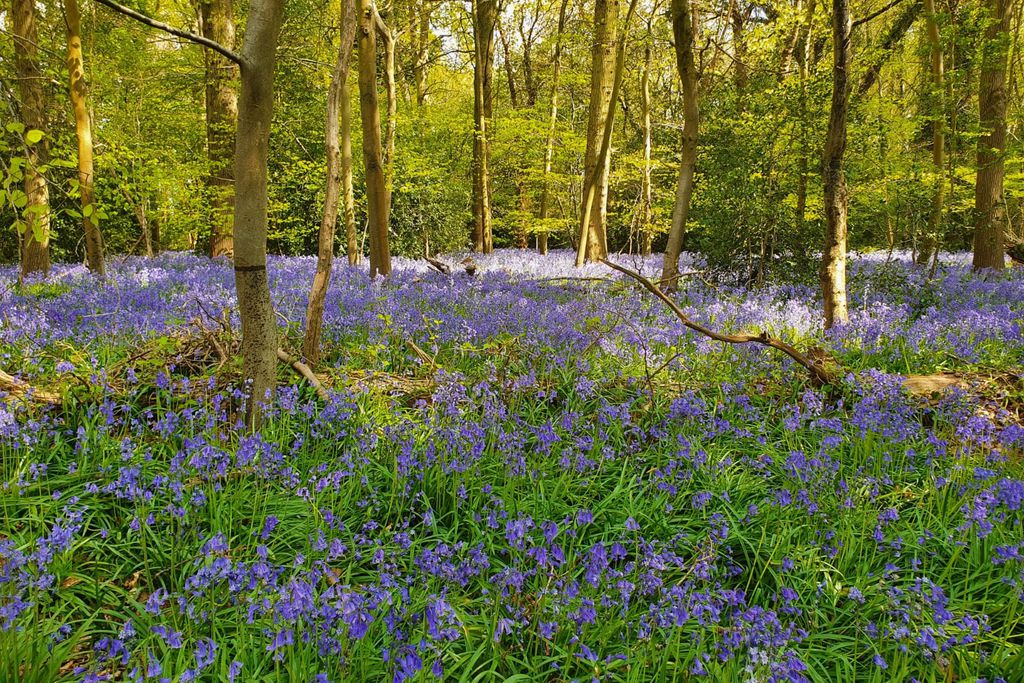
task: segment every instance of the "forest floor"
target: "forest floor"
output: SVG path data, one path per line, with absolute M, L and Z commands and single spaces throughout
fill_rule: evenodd
M 337 266 L 325 310 L 325 361 L 317 371 L 326 399 L 283 363 L 280 389 L 259 434 L 243 430 L 230 264 L 179 254 L 117 260 L 100 284 L 80 266 L 57 266 L 48 281 L 17 286 L 14 268 L 0 268 L 0 368 L 33 389 L 0 400 L 0 681 L 106 680 L 237 681 L 903 681 L 1024 681 L 1024 268 L 986 279 L 972 274 L 963 255 L 945 255 L 933 279 L 902 255 L 866 254 L 851 264 L 851 323 L 823 333 L 816 290 L 803 284 L 748 288 L 713 283 L 688 259 L 677 300 L 688 316 L 719 331 L 768 333 L 827 360 L 840 379 L 833 387 L 815 387 L 802 367 L 771 348 L 723 345 L 687 330 L 663 304 L 601 264 L 576 270 L 565 252 L 546 257 L 510 250 L 475 259 L 476 274 L 435 272 L 424 262 L 399 261 L 390 280 L 369 281 L 363 269 Z M 286 350 L 298 349 L 313 259 L 272 259 L 270 274 Z M 617 262 L 653 276 L 661 259 L 620 256 Z

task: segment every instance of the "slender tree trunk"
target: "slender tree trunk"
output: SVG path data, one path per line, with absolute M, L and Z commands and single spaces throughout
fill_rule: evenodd
M 1006 149 L 1008 96 L 1006 86 L 1006 75 L 1010 36 L 1011 0 L 985 0 L 990 22 L 986 27 L 982 51 L 982 62 L 979 80 L 979 104 L 980 124 L 983 131 L 977 142 L 977 175 L 975 191 L 975 224 L 973 265 L 975 269 L 1003 269 L 1005 265 L 1004 234 L 1006 222 L 1006 209 L 1003 198 L 1004 154 Z
M 519 109 L 519 102 L 514 70 L 509 43 L 503 26 L 500 22 L 497 29 L 502 46 L 504 55 L 504 66 L 506 73 L 508 83 L 510 103 L 513 109 Z
M 356 0 L 358 61 L 364 165 L 365 170 L 368 229 L 370 241 L 370 273 L 372 278 L 379 274 L 386 276 L 391 272 L 390 252 L 388 239 L 389 211 L 387 184 L 383 167 L 379 109 L 376 80 L 376 45 L 375 22 L 376 9 L 372 0 Z
M 85 80 L 80 27 L 80 16 L 77 0 L 64 0 L 67 25 L 68 49 L 67 63 L 69 75 L 70 96 L 74 112 L 78 150 L 79 191 L 82 210 L 87 264 L 92 272 L 101 277 L 105 275 L 102 236 L 95 211 L 94 188 L 93 151 L 91 124 L 87 101 L 87 85 Z
M 641 79 L 641 112 L 643 128 L 643 156 L 641 198 L 640 231 L 641 251 L 643 255 L 651 254 L 653 237 L 652 226 L 652 166 L 651 162 L 652 142 L 651 112 L 650 95 L 651 45 L 645 47 L 644 58 L 644 66 Z
M 851 23 L 849 0 L 833 0 L 833 88 L 823 167 L 824 201 L 827 226 L 820 273 L 824 305 L 824 325 L 826 329 L 848 320 L 846 285 L 847 228 L 848 196 L 843 167 L 843 160 L 847 138 L 847 117 L 849 104 L 852 52 L 850 39 Z
M 808 0 L 801 30 L 801 35 L 799 43 L 798 64 L 799 92 L 798 102 L 799 110 L 798 122 L 799 128 L 799 152 L 797 162 L 797 193 L 796 222 L 799 233 L 802 236 L 806 221 L 807 185 L 809 166 L 808 158 L 810 153 L 807 131 L 809 126 L 807 100 L 807 86 L 809 71 L 809 62 L 811 58 L 813 20 L 816 7 L 816 0 Z
M 430 39 L 430 18 L 432 11 L 432 0 L 421 0 L 418 7 L 418 25 L 413 33 L 413 77 L 415 88 L 417 105 L 422 107 L 425 102 L 427 95 L 427 79 Z
M 489 138 L 492 113 L 492 87 L 494 52 L 494 34 L 498 16 L 497 0 L 473 0 L 474 47 L 475 51 L 474 76 L 474 135 L 473 158 L 473 234 L 474 250 L 481 253 L 489 253 L 493 251 L 491 203 L 490 150 Z
M 49 160 L 48 140 L 45 136 L 34 144 L 26 139 L 27 157 L 24 169 L 24 190 L 27 200 L 24 215 L 24 222 L 19 225 L 21 280 L 34 273 L 48 274 L 50 266 L 49 248 L 50 228 L 49 188 L 46 178 L 37 170 Z M 46 132 L 46 105 L 43 75 L 38 60 L 38 42 L 34 0 L 12 0 L 11 14 L 14 37 L 15 65 L 20 97 L 20 117 L 26 133 L 34 130 Z
M 383 43 L 384 62 L 384 75 L 387 111 L 387 118 L 385 127 L 383 147 L 383 162 L 388 210 L 390 216 L 391 200 L 394 177 L 394 161 L 396 145 L 397 113 L 396 60 L 396 46 L 397 38 L 396 33 L 387 26 L 375 8 L 375 21 L 379 35 Z
M 925 100 L 932 117 L 932 157 L 934 178 L 931 208 L 927 232 L 922 241 L 918 257 L 918 264 L 929 264 L 938 248 L 941 232 L 945 190 L 945 132 L 944 59 L 934 0 L 924 0 L 924 8 L 930 53 L 931 69 L 930 91 Z
M 282 22 L 284 0 L 251 0 L 241 55 L 241 81 L 234 167 L 236 195 L 233 236 L 235 281 L 242 331 L 243 376 L 250 384 L 251 397 L 248 415 L 249 424 L 257 427 L 261 419 L 260 402 L 272 395 L 275 389 L 278 339 L 277 322 L 269 287 L 267 268 L 268 175 L 267 170 L 268 150 L 274 99 L 274 74 L 278 39 Z
M 802 24 L 798 22 L 792 31 L 791 37 L 786 42 L 782 54 L 780 58 L 779 69 L 777 73 L 777 79 L 779 83 L 783 82 L 790 70 L 794 55 L 798 48 L 801 38 L 801 32 Z M 794 7 L 797 13 L 803 12 L 803 0 L 795 0 Z
M 741 5 L 742 0 L 732 0 L 730 7 L 730 15 L 733 39 L 734 76 L 740 112 L 745 109 L 745 98 L 748 87 L 749 75 L 747 48 L 745 37 L 745 12 Z
M 618 34 L 619 0 L 595 0 L 594 37 L 592 53 L 590 108 L 588 119 L 587 142 L 584 163 L 584 179 L 582 197 L 585 204 L 592 186 L 595 200 L 581 217 L 581 227 L 576 262 L 578 267 L 589 261 L 597 261 L 608 256 L 607 239 L 607 212 L 608 186 L 611 154 L 606 155 L 601 165 L 597 163 L 604 130 L 613 123 L 616 102 L 612 98 L 616 61 L 616 43 Z
M 532 48 L 534 44 L 534 35 L 532 25 L 529 32 L 525 31 L 522 22 L 520 24 L 520 34 L 523 45 L 522 71 L 524 87 L 526 98 L 525 106 L 530 107 L 535 106 L 537 99 L 539 84 L 534 73 L 532 59 Z M 540 0 L 538 0 L 534 11 L 539 14 L 542 10 L 542 6 Z
M 237 91 L 237 67 L 232 61 L 212 50 L 204 49 L 206 78 L 205 95 L 208 169 L 207 185 L 210 195 L 210 224 L 211 230 L 210 257 L 231 256 L 233 252 L 232 228 L 235 197 L 234 192 L 233 163 L 238 112 Z M 235 26 L 232 0 L 200 0 L 201 34 L 232 51 L 235 46 Z
M 341 32 L 338 53 L 329 88 L 325 126 L 325 140 L 327 155 L 327 178 L 324 209 L 319 234 L 317 263 L 306 312 L 306 328 L 302 351 L 311 366 L 317 366 L 320 358 L 324 303 L 329 285 L 333 260 L 336 225 L 340 196 L 344 190 L 343 185 L 344 164 L 342 147 L 339 140 L 341 125 L 340 119 L 356 28 L 355 15 L 351 0 L 342 0 L 340 4 L 340 20 Z M 349 148 L 349 188 L 351 188 L 351 152 Z M 350 239 L 354 242 L 354 226 Z
M 347 78 L 340 83 L 339 94 L 341 149 L 341 179 L 343 206 L 343 214 L 346 230 L 346 242 L 348 261 L 350 265 L 356 265 L 360 262 L 362 254 L 357 238 L 356 229 L 353 175 L 351 92 Z M 344 0 L 349 4 L 354 0 Z M 352 13 L 354 18 L 354 9 Z
M 677 69 L 682 83 L 684 110 L 684 124 L 682 134 L 680 169 L 670 231 L 664 258 L 662 274 L 662 286 L 672 290 L 677 286 L 678 264 L 689 213 L 693 189 L 699 125 L 699 115 L 697 85 L 698 77 L 694 52 L 695 36 L 697 23 L 689 0 L 671 0 L 671 15 L 675 45 Z
M 558 95 L 561 61 L 562 38 L 563 38 L 568 0 L 562 0 L 560 7 L 559 17 L 552 61 L 552 76 L 548 131 L 546 141 L 539 216 L 541 220 L 545 220 L 549 217 L 550 193 L 550 182 L 549 178 L 552 166 L 558 108 Z M 537 235 L 537 245 L 539 253 L 545 256 L 548 252 L 548 242 L 549 234 L 546 225 L 543 230 Z

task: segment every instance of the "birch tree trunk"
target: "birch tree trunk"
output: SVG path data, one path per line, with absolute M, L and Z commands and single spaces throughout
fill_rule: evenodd
M 539 217 L 542 221 L 549 217 L 550 194 L 550 182 L 549 177 L 551 173 L 558 111 L 558 93 L 561 63 L 561 53 L 568 0 L 562 0 L 560 7 L 559 16 L 552 62 L 552 79 L 548 129 L 545 148 L 544 167 L 542 179 L 542 192 L 539 211 Z M 548 241 L 549 235 L 546 227 L 537 235 L 537 247 L 540 254 L 544 255 L 548 254 Z
M 95 274 L 101 277 L 105 275 L 102 234 L 97 221 L 94 188 L 93 147 L 90 117 L 87 102 L 87 85 L 85 80 L 80 25 L 80 15 L 77 0 L 64 0 L 67 29 L 68 55 L 67 64 L 69 76 L 70 96 L 73 108 L 78 146 L 78 176 L 81 208 L 83 217 L 87 266 Z
M 823 164 L 824 206 L 826 217 L 826 233 L 820 272 L 820 279 L 824 303 L 824 325 L 826 329 L 848 320 L 846 282 L 848 194 L 843 167 L 843 160 L 847 138 L 847 118 L 851 86 L 850 81 L 852 57 L 851 42 L 851 21 L 849 0 L 833 0 L 832 26 L 833 34 L 833 88 Z
M 233 159 L 238 112 L 237 89 L 237 67 L 232 61 L 212 50 L 204 49 L 206 79 L 205 96 L 208 169 L 207 185 L 210 195 L 211 223 L 210 257 L 231 256 L 233 252 L 232 228 L 234 205 Z M 235 46 L 235 30 L 232 0 L 201 0 L 200 4 L 201 34 L 232 51 Z
M 493 252 L 489 130 L 492 114 L 492 89 L 494 50 L 494 34 L 498 16 L 497 0 L 473 0 L 474 50 L 475 54 L 474 71 L 474 127 L 472 199 L 473 213 L 473 236 L 474 250 L 481 253 Z
M 342 0 L 340 4 L 340 20 L 341 32 L 338 53 L 329 88 L 325 128 L 325 138 L 327 157 L 327 178 L 324 209 L 319 232 L 317 265 L 306 310 L 306 328 L 302 351 L 310 366 L 317 366 L 320 358 L 324 303 L 331 276 L 339 198 L 344 189 L 342 176 L 345 172 L 342 146 L 339 140 L 344 93 L 347 89 L 347 80 L 356 27 L 352 0 Z M 348 189 L 351 190 L 351 148 L 348 152 Z M 354 223 L 351 237 L 354 241 Z
M 236 196 L 233 230 L 235 283 L 242 330 L 243 375 L 249 383 L 250 401 L 247 420 L 251 426 L 258 426 L 261 420 L 260 402 L 272 396 L 275 389 L 278 345 L 277 322 L 269 287 L 267 268 L 268 149 L 274 99 L 274 74 L 278 39 L 282 22 L 284 0 L 251 0 L 241 55 L 241 81 L 234 165 Z
M 27 158 L 24 167 L 24 191 L 27 199 L 23 223 L 19 225 L 21 279 L 35 273 L 48 274 L 50 267 L 49 247 L 50 229 L 49 187 L 46 178 L 37 170 L 49 160 L 48 140 L 45 136 L 35 143 L 26 138 Z M 15 65 L 20 97 L 20 116 L 26 135 L 32 130 L 46 132 L 46 105 L 43 75 L 38 60 L 38 41 L 34 0 L 12 0 L 11 14 L 14 37 Z
M 379 108 L 376 81 L 376 44 L 375 21 L 376 9 L 372 0 L 356 0 L 357 30 L 357 42 L 363 149 L 365 171 L 368 227 L 370 246 L 370 273 L 372 278 L 379 274 L 386 276 L 391 272 L 390 252 L 388 239 L 389 207 L 386 181 L 383 166 Z
M 605 128 L 613 119 L 616 104 L 611 97 L 615 75 L 615 49 L 618 32 L 619 0 L 595 0 L 594 36 L 592 53 L 590 107 L 588 118 L 586 150 L 584 160 L 584 178 L 582 194 L 584 204 L 592 186 L 595 200 L 588 209 L 583 207 L 576 264 L 581 267 L 586 261 L 595 262 L 608 256 L 607 239 L 607 211 L 608 185 L 611 154 L 606 155 L 602 164 L 598 164 L 599 149 Z
M 343 209 L 343 214 L 346 230 L 346 247 L 349 265 L 356 265 L 360 262 L 362 254 L 357 238 L 356 229 L 353 177 L 351 92 L 347 77 L 340 84 L 339 95 L 341 150 L 341 178 Z M 353 26 L 356 22 L 354 8 L 350 8 Z M 355 0 L 342 0 L 350 5 Z M 350 45 L 349 51 L 351 56 L 352 45 Z M 354 31 L 352 42 L 354 45 Z
M 1011 0 L 985 0 L 990 22 L 986 27 L 982 51 L 982 62 L 979 80 L 979 104 L 980 124 L 983 131 L 977 142 L 977 174 L 975 190 L 975 224 L 973 265 L 975 269 L 1003 269 L 1005 265 L 1004 233 L 1006 222 L 1006 209 L 1003 199 L 1004 156 L 1006 148 L 1008 96 L 1006 86 L 1006 75 L 1008 54 Z
M 684 123 L 682 134 L 680 169 L 670 231 L 664 257 L 662 273 L 662 287 L 673 290 L 676 286 L 678 275 L 678 261 L 681 251 L 689 213 L 693 189 L 699 125 L 699 115 L 697 85 L 697 74 L 694 51 L 695 37 L 697 22 L 689 0 L 671 0 L 671 15 L 676 55 L 676 62 L 683 89 Z

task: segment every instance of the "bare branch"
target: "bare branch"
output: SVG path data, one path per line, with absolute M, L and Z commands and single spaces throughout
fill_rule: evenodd
M 296 372 L 309 382 L 322 400 L 327 401 L 330 399 L 329 393 L 319 379 L 307 365 L 289 354 L 283 348 L 278 348 L 276 352 L 278 359 L 291 367 Z
M 146 25 L 211 49 L 240 66 L 242 65 L 243 61 L 241 56 L 217 42 L 196 34 L 178 29 L 118 3 L 113 0 L 95 0 L 100 4 Z
M 802 353 L 790 344 L 773 338 L 765 330 L 758 334 L 725 334 L 714 331 L 694 321 L 683 311 L 681 307 L 649 279 L 638 273 L 616 264 L 606 259 L 600 261 L 609 267 L 626 275 L 635 280 L 665 303 L 686 327 L 720 342 L 731 344 L 755 343 L 777 349 L 789 356 L 808 371 L 814 380 L 822 385 L 834 384 L 835 378 L 821 363 Z

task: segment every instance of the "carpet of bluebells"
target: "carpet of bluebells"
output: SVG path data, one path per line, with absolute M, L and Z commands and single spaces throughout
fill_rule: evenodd
M 369 281 L 364 269 L 338 266 L 326 304 L 324 369 L 333 393 L 326 402 L 282 365 L 281 387 L 258 434 L 243 429 L 239 417 L 240 388 L 221 372 L 162 362 L 137 350 L 167 343 L 200 312 L 232 307 L 231 266 L 183 254 L 115 261 L 102 283 L 77 266 L 56 267 L 49 280 L 18 287 L 13 267 L 0 268 L 0 367 L 39 387 L 67 389 L 58 408 L 0 398 L 0 681 L 861 681 L 1024 681 L 1024 431 L 1020 424 L 1024 346 L 1024 273 L 975 277 L 961 255 L 947 255 L 931 279 L 902 255 L 865 255 L 851 265 L 851 323 L 824 334 L 815 289 L 798 284 L 749 289 L 687 277 L 677 297 L 693 317 L 721 330 L 766 330 L 804 348 L 823 346 L 844 370 L 839 386 L 816 390 L 798 366 L 768 349 L 721 345 L 688 332 L 656 301 L 602 266 L 572 269 L 570 255 L 503 251 L 478 260 L 477 275 L 436 273 L 415 262 L 400 262 L 390 280 Z M 277 259 L 269 267 L 286 345 L 297 349 L 313 260 Z M 929 398 L 907 394 L 898 374 L 957 371 L 961 386 Z M 411 395 L 372 381 L 375 374 L 418 381 Z M 655 274 L 659 260 L 622 257 L 622 263 Z

